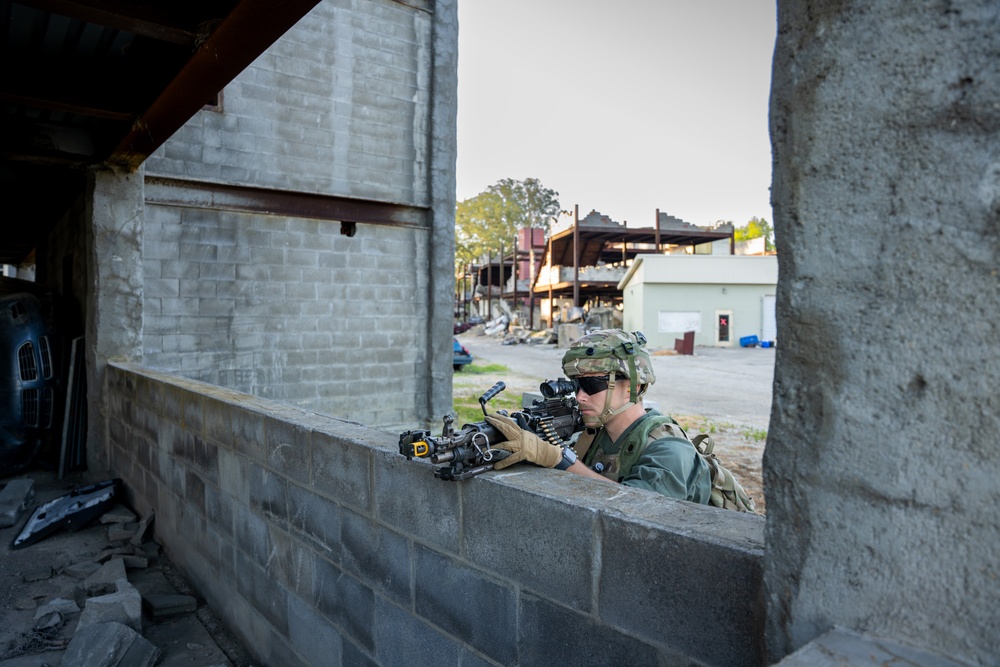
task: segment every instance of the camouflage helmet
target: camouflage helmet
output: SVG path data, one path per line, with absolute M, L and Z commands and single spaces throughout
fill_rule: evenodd
M 619 329 L 604 329 L 591 332 L 572 343 L 564 355 L 562 361 L 563 370 L 567 377 L 572 378 L 582 375 L 597 373 L 607 374 L 613 372 L 629 378 L 634 393 L 638 385 L 650 385 L 656 382 L 650 357 L 645 348 L 647 340 L 640 331 L 629 333 Z

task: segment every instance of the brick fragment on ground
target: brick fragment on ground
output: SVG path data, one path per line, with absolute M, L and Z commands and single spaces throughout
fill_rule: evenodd
M 18 522 L 22 514 L 34 500 L 34 479 L 14 479 L 6 483 L 0 491 L 0 528 L 5 528 L 13 526 Z
M 39 606 L 35 612 L 33 620 L 37 621 L 43 616 L 48 613 L 55 612 L 59 612 L 64 618 L 74 614 L 80 613 L 80 608 L 74 601 L 61 598 L 55 598 Z
M 78 667 L 104 667 L 108 665 L 127 665 L 131 667 L 153 667 L 159 659 L 161 651 L 131 628 L 120 623 L 108 622 L 78 628 L 63 657 L 62 664 Z
M 121 558 L 114 558 L 106 563 L 98 570 L 84 580 L 83 585 L 84 590 L 90 595 L 114 586 L 116 581 L 120 579 L 127 579 L 124 563 Z
M 119 523 L 123 524 L 136 522 L 138 517 L 126 507 L 119 504 L 114 506 L 102 515 L 99 519 L 100 523 L 109 524 Z
M 131 540 L 131 545 L 138 546 L 144 542 L 146 532 L 153 521 L 155 516 L 154 512 L 151 508 L 150 510 L 139 523 L 137 527 L 134 535 Z
M 89 561 L 83 561 L 85 562 L 75 563 L 66 567 L 64 573 L 76 579 L 85 580 L 96 572 L 101 569 L 100 563 Z
M 138 591 L 123 577 L 116 582 L 116 592 L 88 599 L 80 618 L 78 629 L 92 625 L 110 622 L 121 623 L 141 633 L 142 627 L 142 599 Z
M 151 618 L 158 619 L 173 615 L 194 612 L 197 608 L 197 602 L 194 597 L 180 594 L 168 594 L 154 593 L 152 594 L 144 595 L 142 599 L 144 607 Z

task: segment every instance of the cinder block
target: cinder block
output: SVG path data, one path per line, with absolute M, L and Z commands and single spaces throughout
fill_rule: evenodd
M 79 626 L 62 657 L 63 664 L 87 667 L 94 665 L 128 665 L 132 667 L 154 667 L 162 652 L 145 639 L 136 631 L 120 623 L 102 623 L 87 627 Z
M 598 519 L 597 511 L 559 497 L 549 497 L 485 479 L 463 488 L 462 502 L 465 549 L 468 559 L 487 569 L 517 580 L 533 591 L 579 609 L 589 610 L 591 605 L 594 561 L 594 537 Z M 551 471 L 529 471 L 525 473 L 547 474 Z
M 265 516 L 269 516 L 281 521 L 285 520 L 287 516 L 286 495 L 287 481 L 280 475 L 261 467 L 250 466 L 247 471 L 247 481 L 249 485 L 249 504 L 251 509 Z
M 218 444 L 227 444 L 233 439 L 233 415 L 235 411 L 232 405 L 226 402 L 206 399 L 202 405 L 202 417 L 204 428 L 204 436 L 214 451 L 214 446 Z M 217 459 L 213 467 L 217 467 Z
M 598 623 L 591 617 L 527 593 L 521 597 L 517 639 L 520 665 L 630 665 L 689 664 L 689 660 L 680 654 L 660 655 L 655 647 L 624 634 L 616 629 Z M 643 593 L 642 584 L 637 582 L 631 589 L 632 598 Z M 645 607 L 633 606 L 633 613 L 642 614 Z
M 372 458 L 370 449 L 363 444 L 349 437 L 342 437 L 335 433 L 314 431 L 310 440 L 312 467 L 310 482 L 314 488 L 346 505 L 366 511 L 371 507 L 372 493 L 370 486 Z
M 759 551 L 736 544 L 729 546 L 699 538 L 697 534 L 666 531 L 655 525 L 604 514 L 601 532 L 600 617 L 606 622 L 648 641 L 659 642 L 678 652 L 710 664 L 759 665 L 764 662 L 763 649 L 757 629 L 763 627 L 764 615 L 762 570 L 763 558 Z M 635 582 L 643 582 L 644 613 L 635 613 Z M 703 629 L 712 627 L 713 641 L 704 641 Z M 697 595 L 689 595 L 693 582 L 697 582 Z
M 34 498 L 34 480 L 26 478 L 9 480 L 0 492 L 0 528 L 5 528 L 13 526 L 19 522 L 22 515 Z
M 312 590 L 312 583 L 314 579 L 314 552 L 310 549 L 304 548 L 301 542 L 291 537 L 290 533 L 273 524 L 269 524 L 269 536 L 272 547 L 272 556 L 267 565 L 268 576 L 272 577 L 291 594 L 306 598 L 310 598 Z
M 293 595 L 288 595 L 289 641 L 310 665 L 322 665 L 351 664 L 340 660 L 342 649 L 342 640 L 337 628 L 321 615 L 315 607 Z
M 335 563 L 340 563 L 341 541 L 341 509 L 336 503 L 318 495 L 310 489 L 289 483 L 287 490 L 289 524 L 301 535 L 317 546 L 327 559 Z
M 460 513 L 460 484 L 446 483 L 434 477 L 434 466 L 421 461 L 408 461 L 397 454 L 393 456 L 378 456 L 375 468 L 375 514 L 377 519 L 390 525 L 402 532 L 417 537 L 423 542 L 431 544 L 451 553 L 459 553 Z
M 237 591 L 253 605 L 254 609 L 264 616 L 275 629 L 286 636 L 288 632 L 288 619 L 287 590 L 268 575 L 264 568 L 254 563 L 237 551 L 234 557 L 237 577 Z
M 233 514 L 231 497 L 221 492 L 219 488 L 211 484 L 205 484 L 205 516 L 208 523 L 221 533 L 230 537 L 233 533 Z
M 281 418 L 266 417 L 265 422 L 265 461 L 267 465 L 289 479 L 302 483 L 308 483 L 310 476 L 309 430 L 300 425 Z
M 249 508 L 243 505 L 234 505 L 234 532 L 235 544 L 238 550 L 246 554 L 249 558 L 262 567 L 267 563 L 270 551 L 270 546 L 266 521 Z
M 516 634 L 516 596 L 512 584 L 508 586 L 486 576 L 485 571 L 472 569 L 463 563 L 416 544 L 414 558 L 414 568 L 418 575 L 414 589 L 416 613 L 502 664 L 512 664 L 516 662 L 517 644 L 509 640 Z
M 346 634 L 345 639 L 349 639 L 370 651 L 373 650 L 373 632 L 375 595 L 372 589 L 324 558 L 317 556 L 314 565 L 313 594 L 318 610 L 328 619 L 339 626 Z
M 87 577 L 82 584 L 83 589 L 89 594 L 101 593 L 105 590 L 116 586 L 116 582 L 120 580 L 127 580 L 126 570 L 123 562 L 121 558 L 115 558 L 108 561 L 99 569 Z
M 376 601 L 374 632 L 376 665 L 457 665 L 462 649 L 454 640 L 420 619 L 381 598 Z M 345 641 L 344 646 L 345 664 L 367 664 L 357 658 L 359 650 Z M 352 662 L 347 662 L 348 656 L 352 656 Z M 516 664 L 512 661 L 505 664 Z
M 81 614 L 78 629 L 93 625 L 113 622 L 120 623 L 138 632 L 142 630 L 142 600 L 138 590 L 128 582 L 126 578 L 122 577 L 115 582 L 116 592 L 88 599 Z
M 411 565 L 412 557 L 409 539 L 346 509 L 342 514 L 341 533 L 342 558 L 341 566 L 378 591 L 386 594 L 400 604 L 408 605 L 411 598 Z

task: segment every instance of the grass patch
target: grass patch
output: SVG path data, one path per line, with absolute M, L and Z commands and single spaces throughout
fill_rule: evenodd
M 466 374 L 508 373 L 509 369 L 505 366 L 498 364 L 479 365 L 477 364 L 468 364 L 459 372 Z
M 767 430 L 750 427 L 743 429 L 742 434 L 745 439 L 755 442 L 766 440 L 767 436 Z
M 479 400 L 483 392 L 456 396 L 453 400 L 453 410 L 456 416 L 456 427 L 468 423 L 483 421 L 483 415 Z M 511 412 L 521 409 L 521 402 L 520 397 L 502 393 L 487 402 L 487 411 L 491 414 L 501 409 L 505 409 Z

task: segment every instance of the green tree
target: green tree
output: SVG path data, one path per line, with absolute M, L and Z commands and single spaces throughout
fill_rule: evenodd
M 487 252 L 498 252 L 501 247 L 510 249 L 518 229 L 532 227 L 545 229 L 547 236 L 549 227 L 559 214 L 560 208 L 557 192 L 543 186 L 538 179 L 530 178 L 520 181 L 508 178 L 500 180 L 475 197 L 458 202 L 456 209 L 456 265 L 461 266 L 474 261 Z
M 740 227 L 734 228 L 734 241 L 739 242 L 761 237 L 765 237 L 765 251 L 776 251 L 774 239 L 774 231 L 771 225 L 766 219 L 753 217 L 748 223 Z

